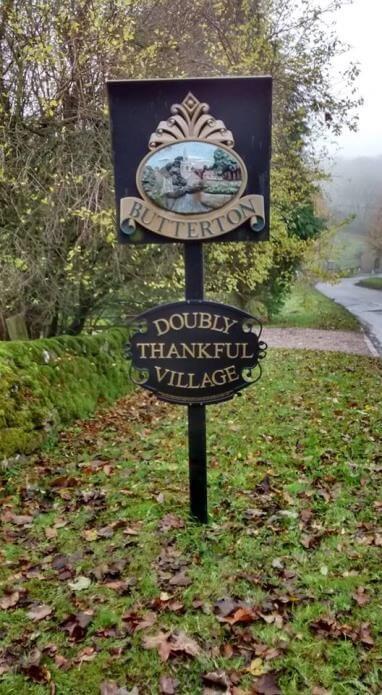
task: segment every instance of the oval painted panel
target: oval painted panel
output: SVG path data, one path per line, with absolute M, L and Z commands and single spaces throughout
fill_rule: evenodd
M 175 215 L 206 214 L 222 208 L 241 195 L 247 184 L 247 173 L 244 163 L 236 153 L 224 146 L 202 141 L 185 140 L 180 142 L 163 146 L 146 156 L 137 170 L 137 186 L 142 196 L 157 206 Z

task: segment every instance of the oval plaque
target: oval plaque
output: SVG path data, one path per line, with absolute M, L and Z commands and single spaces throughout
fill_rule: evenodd
M 120 197 L 119 226 L 124 236 L 139 244 L 143 229 L 173 241 L 211 240 L 229 233 L 238 228 L 249 228 L 256 234 L 264 229 L 265 223 L 264 196 L 258 193 L 246 192 L 248 182 L 248 173 L 244 161 L 234 149 L 234 137 L 223 121 L 211 115 L 209 104 L 201 101 L 189 91 L 181 103 L 172 104 L 170 117 L 160 121 L 148 140 L 149 151 L 140 162 L 136 171 L 135 185 L 141 197 L 133 195 Z
M 230 399 L 235 393 L 257 381 L 261 372 L 259 362 L 265 355 L 266 344 L 260 340 L 261 323 L 249 314 L 233 307 L 211 301 L 191 300 L 156 307 L 138 316 L 130 327 L 130 342 L 126 351 L 132 362 L 131 373 L 133 381 L 152 391 L 163 400 L 187 405 L 195 403 L 215 403 Z
M 225 207 L 242 194 L 247 184 L 247 173 L 243 160 L 232 150 L 225 146 L 198 140 L 185 140 L 177 143 L 162 146 L 145 157 L 138 168 L 136 181 L 138 189 L 143 198 L 168 212 L 178 215 L 205 215 Z

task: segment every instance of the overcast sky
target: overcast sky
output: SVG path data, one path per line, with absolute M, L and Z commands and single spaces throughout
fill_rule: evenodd
M 382 151 L 382 0 L 354 0 L 353 5 L 342 8 L 337 14 L 337 31 L 340 38 L 350 44 L 352 48 L 349 55 L 360 63 L 361 73 L 358 83 L 361 95 L 364 99 L 364 104 L 359 111 L 360 119 L 358 133 L 345 133 L 334 141 L 339 146 L 338 154 L 348 157 L 381 155 Z

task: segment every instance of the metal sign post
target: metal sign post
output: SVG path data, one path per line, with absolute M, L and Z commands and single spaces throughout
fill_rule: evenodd
M 202 523 L 207 523 L 208 519 L 207 502 L 207 468 L 206 445 L 206 419 L 205 404 L 194 404 L 188 405 L 188 436 L 189 458 L 189 480 L 190 510 L 192 515 Z M 204 300 L 204 279 L 203 246 L 200 241 L 184 244 L 185 278 L 185 300 L 199 299 Z

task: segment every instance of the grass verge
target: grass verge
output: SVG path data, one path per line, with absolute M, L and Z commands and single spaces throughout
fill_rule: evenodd
M 60 445 L 36 457 L 31 465 L 2 471 L 1 577 L 3 581 L 0 666 L 2 695 L 41 695 L 47 693 L 85 695 L 133 692 L 140 695 L 174 692 L 184 695 L 200 695 L 205 686 L 238 695 L 258 693 L 355 695 L 382 692 L 382 628 L 380 566 L 382 540 L 381 455 L 382 424 L 380 402 L 382 375 L 380 360 L 348 355 L 270 350 L 262 381 L 232 402 L 208 408 L 209 490 L 210 524 L 203 528 L 189 521 L 185 408 L 161 404 L 141 391 L 61 435 Z
M 360 326 L 356 318 L 344 308 L 322 294 L 312 287 L 298 283 L 294 287 L 290 296 L 281 311 L 268 325 L 280 327 L 289 327 L 312 328 L 331 330 L 347 330 L 360 331 Z
M 356 283 L 359 286 L 371 289 L 382 290 L 382 277 L 371 277 L 369 278 L 365 278 Z

